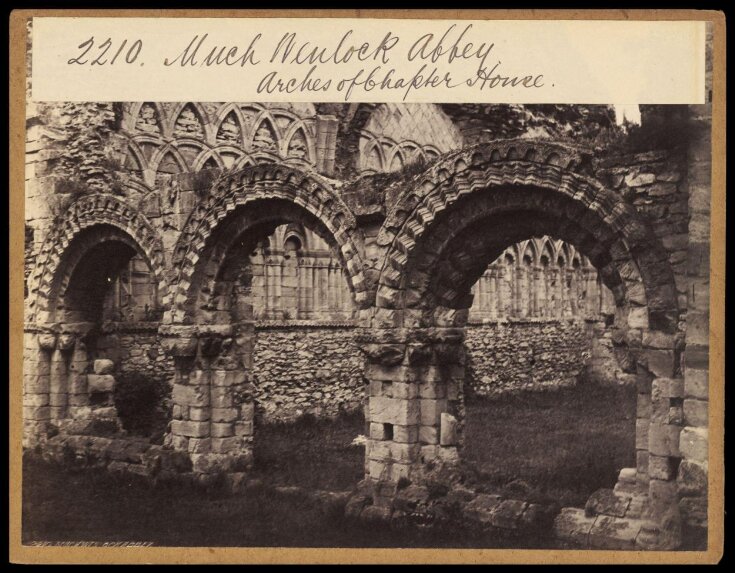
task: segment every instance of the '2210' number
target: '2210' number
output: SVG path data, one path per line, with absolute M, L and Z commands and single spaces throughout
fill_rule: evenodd
M 112 40 L 109 38 L 97 46 L 98 53 L 97 57 L 90 61 L 90 65 L 114 65 L 116 61 L 123 51 L 127 44 L 128 40 L 123 40 L 112 58 L 108 61 L 105 57 L 112 46 Z M 69 59 L 67 65 L 76 64 L 83 65 L 88 63 L 89 59 L 84 59 L 94 46 L 94 37 L 91 38 L 79 45 L 78 49 L 83 50 L 77 57 Z M 124 56 L 124 61 L 128 64 L 133 64 L 138 57 L 142 48 L 142 41 L 139 39 L 131 44 Z M 90 57 L 94 54 L 90 54 Z

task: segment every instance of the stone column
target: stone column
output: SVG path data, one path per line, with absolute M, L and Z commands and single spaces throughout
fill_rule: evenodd
M 174 358 L 175 370 L 173 389 L 173 419 L 165 443 L 174 449 L 188 453 L 192 463 L 192 469 L 200 481 L 207 482 L 219 474 L 237 474 L 247 471 L 252 465 L 254 402 L 253 389 L 250 379 L 255 332 L 253 321 L 235 324 L 199 326 L 165 325 L 161 327 L 164 349 Z
M 318 285 L 317 281 L 318 277 L 317 259 L 312 259 L 309 269 L 309 281 L 310 287 L 309 291 L 310 295 L 310 310 L 309 317 L 313 319 L 318 313 Z
M 369 384 L 369 400 L 366 418 L 369 423 L 370 434 L 366 450 L 366 477 L 377 482 L 397 482 L 402 478 L 419 481 L 425 473 L 427 462 L 450 464 L 458 463 L 462 434 L 463 405 L 461 392 L 464 373 L 463 329 L 447 326 L 439 326 L 434 328 L 396 329 L 378 329 L 361 333 L 357 338 L 366 356 L 366 378 Z
M 497 277 L 498 273 L 497 268 L 493 266 L 490 270 L 489 300 L 489 315 L 491 319 L 496 319 L 498 316 L 498 298 Z
M 533 290 L 532 288 L 533 295 L 533 316 L 537 317 L 541 316 L 542 297 L 541 292 L 543 279 L 542 268 L 538 266 L 533 266 Z
M 52 352 L 50 357 L 49 396 L 49 404 L 50 418 L 53 420 L 62 420 L 66 418 L 68 401 L 67 375 L 68 367 L 68 346 L 70 339 L 69 335 L 64 335 L 62 344 L 62 336 L 57 336 L 56 346 Z M 73 345 L 73 338 L 71 342 Z
M 298 263 L 295 255 L 293 252 L 291 256 L 285 259 L 282 268 L 283 275 L 281 281 L 282 285 L 281 300 L 283 313 L 292 319 L 296 319 L 298 314 Z
M 53 332 L 28 327 L 24 332 L 23 389 L 23 446 L 29 448 L 45 442 L 49 435 L 51 415 L 49 404 L 51 360 L 51 356 L 55 349 L 57 335 Z
M 251 287 L 252 304 L 254 316 L 259 317 L 264 316 L 266 305 L 266 283 L 264 259 L 260 247 L 257 247 L 255 255 L 251 256 L 250 261 L 250 270 L 252 274 Z

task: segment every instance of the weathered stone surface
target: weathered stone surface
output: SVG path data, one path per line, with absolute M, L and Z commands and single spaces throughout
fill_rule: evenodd
M 441 413 L 440 427 L 441 429 L 439 444 L 443 446 L 452 446 L 458 444 L 458 421 L 455 416 L 448 413 Z
M 93 366 L 94 374 L 102 375 L 109 374 L 113 374 L 115 369 L 115 365 L 113 361 L 108 359 L 96 359 Z
M 689 460 L 701 462 L 708 462 L 708 430 L 705 428 L 698 428 L 686 427 L 682 429 L 680 437 L 680 449 L 682 457 Z
M 684 423 L 689 426 L 698 427 L 707 427 L 709 419 L 708 408 L 708 401 L 689 399 L 684 399 L 683 406 Z
M 597 517 L 589 532 L 589 546 L 593 548 L 606 549 L 631 550 L 635 548 L 636 539 L 643 525 L 643 521 L 625 518 L 611 517 L 602 515 Z
M 528 504 L 524 501 L 508 499 L 500 502 L 493 512 L 491 521 L 493 526 L 505 529 L 518 529 L 519 521 L 525 510 Z
M 470 520 L 478 522 L 484 525 L 491 525 L 492 523 L 494 510 L 499 506 L 502 500 L 499 496 L 487 494 L 478 494 L 473 500 L 466 504 L 463 511 L 465 517 Z
M 575 508 L 563 508 L 554 521 L 553 529 L 553 533 L 556 538 L 566 541 L 571 542 L 584 548 L 589 547 L 589 535 L 593 525 L 598 517 L 587 517 L 584 510 Z
M 585 506 L 585 513 L 589 518 L 598 515 L 604 515 L 616 517 L 621 517 L 625 515 L 630 502 L 630 497 L 616 494 L 610 489 L 600 489 L 593 493 L 588 500 Z
M 679 465 L 677 480 L 679 495 L 686 496 L 695 496 L 706 495 L 708 487 L 708 468 L 706 463 L 689 460 L 684 459 Z
M 89 393 L 112 392 L 115 384 L 115 378 L 111 375 L 106 375 L 90 374 L 86 376 Z

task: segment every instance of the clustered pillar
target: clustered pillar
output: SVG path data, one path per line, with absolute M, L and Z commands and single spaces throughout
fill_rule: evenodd
M 196 326 L 165 325 L 161 327 L 165 349 L 174 358 L 175 370 L 173 385 L 173 418 L 165 444 L 190 455 L 194 473 L 203 476 L 213 476 L 223 472 L 236 474 L 247 471 L 252 465 L 254 406 L 253 387 L 250 381 L 254 340 L 254 325 L 251 321 L 232 325 Z
M 366 375 L 369 396 L 366 417 L 369 424 L 369 436 L 366 459 L 366 477 L 377 482 L 420 481 L 433 467 L 451 465 L 458 463 L 462 437 L 463 404 L 461 395 L 464 375 L 463 330 L 450 325 L 427 328 L 378 329 L 359 336 L 366 356 Z
M 23 394 L 24 416 L 24 446 L 31 447 L 41 444 L 60 432 L 66 435 L 81 435 L 104 431 L 108 433 L 120 432 L 121 428 L 114 403 L 115 379 L 113 375 L 114 365 L 110 360 L 94 359 L 90 346 L 94 346 L 94 325 L 90 323 L 71 323 L 46 325 L 26 329 L 24 336 L 24 379 Z

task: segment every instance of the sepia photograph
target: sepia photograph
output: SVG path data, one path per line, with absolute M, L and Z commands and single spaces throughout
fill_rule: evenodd
M 703 104 L 625 104 L 301 101 L 38 101 L 32 97 L 33 22 L 27 20 L 23 274 L 21 542 L 23 546 L 488 549 L 706 552 L 708 548 L 710 243 L 712 172 L 712 25 L 706 26 Z M 136 59 L 126 46 L 119 58 Z

